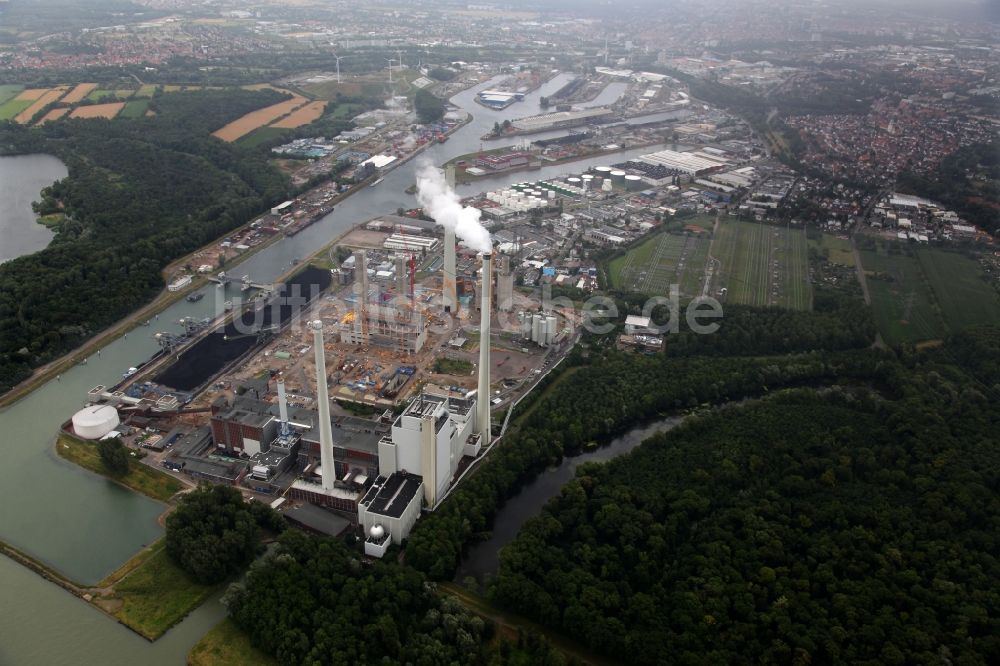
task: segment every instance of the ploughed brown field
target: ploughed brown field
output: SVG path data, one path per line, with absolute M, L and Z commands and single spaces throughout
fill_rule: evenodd
M 98 84 L 94 83 L 82 83 L 75 86 L 65 97 L 63 101 L 67 103 L 77 103 L 81 101 L 91 92 L 96 89 Z
M 114 118 L 121 110 L 125 106 L 125 102 L 116 102 L 114 103 L 101 104 L 77 107 L 69 117 L 72 118 Z
M 257 128 L 265 126 L 303 106 L 307 101 L 305 97 L 297 96 L 289 100 L 256 110 L 241 117 L 213 132 L 214 136 L 228 142 L 233 142 Z
M 68 86 L 60 86 L 55 88 L 44 90 L 41 94 L 34 98 L 35 100 L 30 106 L 16 116 L 15 121 L 21 124 L 26 124 L 30 122 L 33 117 L 47 105 L 60 99 L 68 90 Z M 32 99 L 29 97 L 21 97 L 26 93 L 34 93 L 35 89 L 23 91 L 18 97 L 18 99 Z
M 295 128 L 309 124 L 321 117 L 327 104 L 327 101 L 315 101 L 307 104 L 296 110 L 287 116 L 273 123 L 270 127 L 281 128 Z
M 38 123 L 39 125 L 56 120 L 64 116 L 70 111 L 69 107 L 54 108 L 48 112 L 42 117 Z

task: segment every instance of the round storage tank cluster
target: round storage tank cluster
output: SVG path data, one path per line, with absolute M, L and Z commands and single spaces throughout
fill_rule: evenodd
M 120 423 L 118 412 L 112 405 L 91 405 L 77 412 L 72 418 L 73 431 L 81 438 L 91 440 L 98 439 L 106 435 L 116 428 Z
M 640 176 L 636 175 L 625 175 L 625 182 L 626 188 L 630 191 L 637 191 L 643 189 L 644 184 Z

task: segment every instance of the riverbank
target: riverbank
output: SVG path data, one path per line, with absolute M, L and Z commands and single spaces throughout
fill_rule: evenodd
M 192 485 L 184 483 L 175 477 L 135 460 L 129 460 L 129 472 L 119 478 L 109 475 L 100 457 L 96 444 L 75 438 L 62 432 L 57 439 L 55 449 L 58 456 L 89 471 L 100 475 L 132 491 L 140 493 L 160 502 L 167 502 L 180 491 Z
M 174 293 L 165 288 L 148 303 L 126 316 L 117 323 L 101 331 L 77 347 L 58 358 L 35 369 L 31 375 L 0 396 L 0 408 L 13 404 L 37 388 L 93 355 L 101 348 L 155 317 L 183 298 L 211 284 L 205 276 L 193 275 L 192 284 Z M 161 272 L 165 280 L 168 275 L 179 267 L 192 262 L 197 255 L 217 245 L 227 237 L 244 230 L 257 219 L 258 215 L 247 222 L 190 253 L 171 262 Z M 256 254 L 285 238 L 284 234 L 276 234 L 267 240 L 242 253 L 227 265 L 227 270 L 236 267 L 248 260 Z M 367 188 L 377 177 L 374 176 L 359 183 L 347 191 L 337 195 L 331 199 L 330 204 L 336 206 L 354 194 Z M 394 169 L 415 158 L 434 143 L 428 142 L 395 163 Z M 449 136 L 472 121 L 472 115 L 467 113 L 466 118 L 454 125 L 445 135 Z M 326 184 L 322 183 L 298 195 L 305 196 Z
M 214 627 L 192 647 L 187 656 L 187 666 L 278 666 L 277 660 L 252 646 L 249 637 L 228 617 Z
M 611 666 L 615 662 L 585 649 L 575 642 L 536 623 L 520 616 L 497 608 L 480 595 L 453 583 L 441 582 L 435 584 L 439 592 L 451 596 L 473 613 L 496 624 L 497 634 L 516 643 L 521 633 L 534 633 L 542 636 L 568 659 L 578 663 L 596 666 Z

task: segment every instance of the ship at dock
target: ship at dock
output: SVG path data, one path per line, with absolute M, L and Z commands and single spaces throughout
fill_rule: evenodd
M 315 223 L 334 210 L 334 205 L 326 205 L 320 207 L 316 213 L 308 217 L 297 220 L 285 227 L 284 232 L 285 236 L 293 236 L 309 226 Z

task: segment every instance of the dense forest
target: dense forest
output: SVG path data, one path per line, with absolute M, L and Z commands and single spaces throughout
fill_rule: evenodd
M 870 388 L 796 389 L 743 407 L 716 411 L 647 441 L 631 453 L 604 465 L 588 464 L 501 555 L 501 568 L 490 592 L 494 601 L 582 640 L 595 649 L 642 664 L 670 663 L 991 663 L 1000 652 L 1000 498 L 1000 453 L 997 449 L 1000 415 L 993 407 L 1000 393 L 1000 330 L 986 329 L 960 334 L 941 349 L 881 363 L 891 367 L 877 391 Z
M 218 583 L 245 569 L 257 553 L 262 532 L 279 533 L 285 529 L 285 522 L 280 514 L 261 502 L 246 502 L 240 491 L 230 486 L 205 484 L 183 495 L 177 507 L 166 519 L 166 553 L 197 582 L 205 584 Z
M 43 251 L 0 264 L 0 393 L 29 375 L 32 368 L 54 359 L 148 301 L 163 288 L 162 267 L 249 220 L 254 215 L 289 194 L 286 179 L 269 166 L 263 153 L 245 150 L 209 136 L 211 132 L 247 112 L 286 98 L 273 90 L 206 90 L 155 96 L 150 105 L 156 116 L 140 118 L 69 120 L 29 129 L 10 122 L 0 124 L 0 154 L 50 153 L 65 161 L 70 175 L 44 192 L 42 209 L 58 209 L 66 215 L 50 245 Z
M 438 666 L 443 664 L 559 666 L 565 660 L 544 641 L 525 639 L 515 643 L 494 640 L 494 626 L 470 614 L 451 598 L 439 596 L 428 586 L 420 573 L 391 561 L 363 562 L 357 553 L 335 539 L 312 537 L 291 529 L 281 537 L 275 550 L 252 566 L 244 582 L 232 586 L 223 599 L 234 621 L 250 636 L 254 644 L 286 665 L 411 664 L 417 666 Z
M 503 502 L 546 467 L 559 461 L 564 454 L 577 451 L 591 442 L 604 441 L 636 423 L 676 411 L 753 396 L 783 387 L 861 381 L 893 385 L 895 368 L 876 351 L 807 354 L 752 358 L 673 357 L 633 355 L 609 350 L 587 356 L 576 350 L 567 362 L 572 365 L 552 382 L 551 390 L 540 386 L 538 398 L 526 409 L 516 427 L 482 465 L 437 510 L 417 523 L 407 543 L 406 561 L 435 579 L 451 579 L 466 548 L 476 539 L 487 537 L 494 515 Z

